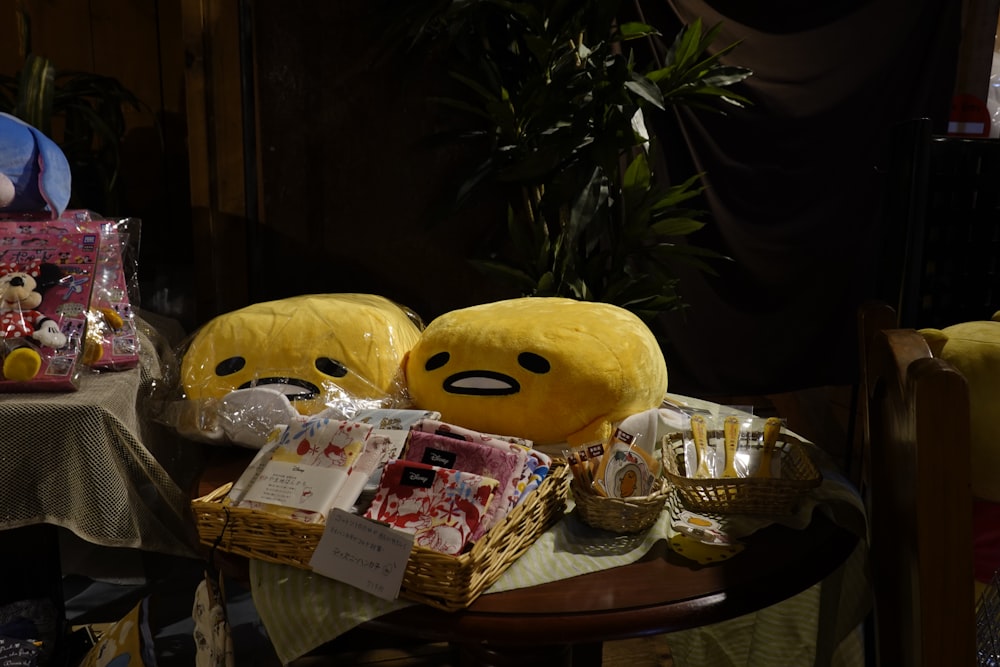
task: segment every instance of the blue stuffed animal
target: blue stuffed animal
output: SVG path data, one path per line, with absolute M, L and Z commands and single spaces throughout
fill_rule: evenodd
M 29 213 L 48 212 L 51 218 L 56 218 L 65 210 L 69 202 L 71 189 L 71 174 L 68 161 L 59 146 L 37 129 L 14 116 L 0 112 L 0 212 Z

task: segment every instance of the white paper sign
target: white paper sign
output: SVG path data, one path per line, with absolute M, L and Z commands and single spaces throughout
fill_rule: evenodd
M 333 509 L 327 518 L 324 532 L 310 560 L 310 565 L 316 573 L 348 584 L 383 599 L 392 600 L 397 599 L 413 543 L 413 536 L 385 525 L 339 509 Z

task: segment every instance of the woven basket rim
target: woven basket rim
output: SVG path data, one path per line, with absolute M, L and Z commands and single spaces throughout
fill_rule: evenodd
M 637 496 L 625 498 L 606 496 L 602 496 L 590 492 L 587 488 L 584 483 L 573 477 L 570 482 L 571 490 L 580 490 L 582 496 L 595 499 L 602 502 L 610 501 L 616 504 L 637 505 L 641 505 L 658 502 L 665 496 L 669 494 L 670 488 L 668 480 L 662 477 L 658 478 L 654 483 L 656 487 L 652 493 L 644 496 Z M 573 498 L 578 498 L 575 494 Z

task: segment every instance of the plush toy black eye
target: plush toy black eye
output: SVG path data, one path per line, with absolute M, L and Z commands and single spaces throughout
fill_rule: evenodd
M 217 376 L 225 376 L 233 374 L 244 368 L 246 361 L 244 357 L 235 356 L 226 359 L 220 362 L 216 367 L 215 371 Z
M 524 352 L 518 355 L 518 363 L 528 371 L 538 374 L 548 373 L 551 367 L 549 362 L 543 357 L 537 354 L 528 352 Z
M 316 358 L 315 367 L 322 373 L 334 377 L 340 378 L 346 376 L 348 372 L 347 367 L 339 361 L 326 357 Z
M 450 358 L 450 354 L 447 352 L 439 352 L 429 358 L 425 364 L 425 371 L 432 371 L 442 367 L 447 364 Z

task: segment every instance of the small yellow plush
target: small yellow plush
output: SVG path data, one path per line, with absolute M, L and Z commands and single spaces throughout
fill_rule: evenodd
M 662 352 L 651 330 L 634 313 L 610 304 L 557 297 L 525 297 L 487 303 L 445 313 L 430 323 L 404 361 L 407 387 L 416 408 L 440 411 L 442 420 L 484 432 L 522 437 L 542 445 L 564 443 L 572 445 L 608 440 L 613 422 L 660 405 L 667 388 L 668 373 Z
M 1000 311 L 991 320 L 964 322 L 941 329 L 920 329 L 934 355 L 949 362 L 965 377 L 969 390 L 971 430 L 972 468 L 971 477 L 974 500 L 974 512 L 975 574 L 977 595 L 983 591 L 1000 565 L 1000 410 Z
M 194 403 L 216 400 L 217 407 L 235 428 L 255 418 L 265 427 L 272 421 L 287 420 L 286 414 L 315 415 L 334 405 L 347 416 L 353 402 L 362 407 L 389 406 L 406 400 L 401 360 L 420 337 L 421 325 L 413 312 L 382 296 L 356 293 L 302 295 L 258 303 L 218 316 L 196 330 L 182 353 L 180 379 L 185 398 Z M 210 430 L 218 425 L 210 424 L 203 428 Z M 264 427 L 259 435 L 267 436 Z

